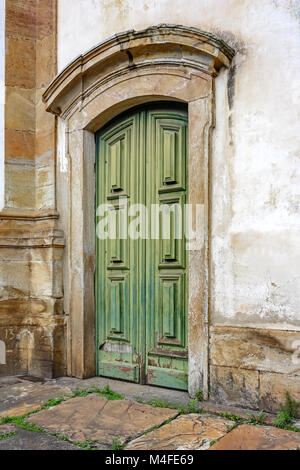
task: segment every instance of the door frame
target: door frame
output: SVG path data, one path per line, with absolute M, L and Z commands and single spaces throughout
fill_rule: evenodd
M 110 38 L 76 59 L 53 81 L 44 94 L 47 110 L 59 116 L 58 146 L 65 159 L 67 170 L 57 177 L 58 200 L 61 200 L 61 224 L 66 236 L 66 245 L 64 265 L 64 307 L 68 317 L 67 340 L 67 374 L 79 378 L 95 376 L 95 312 L 94 289 L 95 253 L 95 144 L 94 133 L 112 118 L 136 105 L 157 101 L 180 101 L 188 104 L 189 135 L 188 176 L 189 203 L 200 205 L 199 218 L 201 222 L 198 235 L 198 245 L 188 253 L 188 330 L 189 364 L 189 392 L 192 396 L 197 390 L 202 390 L 205 398 L 208 394 L 209 302 L 210 275 L 209 262 L 209 201 L 210 135 L 214 122 L 214 80 L 223 64 L 229 66 L 234 53 L 224 42 L 207 33 L 188 27 L 169 25 L 163 25 L 136 32 L 129 31 Z
M 95 157 L 96 153 L 94 132 L 87 128 L 73 130 L 67 134 L 72 164 L 72 170 L 70 184 L 70 198 L 72 202 L 69 244 L 70 262 L 69 272 L 71 276 L 69 299 L 71 312 L 68 338 L 71 344 L 69 346 L 68 375 L 83 377 L 95 376 L 95 313 L 94 290 L 95 255 L 95 209 L 94 205 L 95 193 Z M 197 390 L 202 390 L 206 398 L 208 394 L 208 335 L 209 263 L 208 255 L 209 247 L 209 217 L 208 210 L 209 192 L 208 163 L 210 132 L 213 121 L 213 113 L 210 105 L 211 95 L 188 102 L 189 135 L 188 172 L 188 203 L 201 206 L 202 231 L 198 234 L 200 247 L 188 252 L 188 374 L 189 392 L 192 396 Z M 135 98 L 124 103 L 128 110 L 136 104 Z M 73 165 L 79 158 L 80 166 Z M 89 187 L 89 192 L 79 189 Z M 156 76 L 157 81 L 162 77 Z M 165 97 L 170 101 L 165 92 Z

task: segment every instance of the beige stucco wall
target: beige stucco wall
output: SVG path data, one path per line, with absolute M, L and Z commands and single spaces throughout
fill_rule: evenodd
M 199 28 L 216 34 L 237 50 L 231 71 L 223 70 L 216 80 L 216 126 L 212 136 L 211 199 L 211 318 L 212 324 L 300 330 L 300 243 L 299 136 L 297 118 L 299 111 L 299 52 L 300 46 L 299 23 L 297 19 L 296 0 L 190 0 L 184 8 L 181 0 L 72 0 L 72 9 L 69 0 L 58 0 L 58 69 L 62 70 L 75 57 L 109 36 L 128 29 L 140 29 L 160 23 L 182 24 Z M 65 153 L 58 133 L 58 180 L 63 177 L 66 166 Z M 63 197 L 58 211 L 64 214 Z

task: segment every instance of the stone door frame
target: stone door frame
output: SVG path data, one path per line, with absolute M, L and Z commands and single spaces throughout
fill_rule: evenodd
M 95 313 L 94 290 L 95 255 L 95 144 L 94 133 L 111 119 L 134 106 L 155 101 L 183 102 L 188 105 L 189 135 L 188 175 L 189 203 L 201 205 L 201 221 L 200 246 L 188 253 L 189 277 L 188 304 L 189 394 L 201 389 L 206 397 L 208 393 L 209 303 L 209 193 L 210 133 L 214 123 L 214 79 L 223 65 L 229 67 L 234 51 L 224 43 L 212 35 L 193 28 L 169 25 L 160 25 L 141 31 L 130 31 L 113 36 L 76 59 L 55 78 L 43 95 L 47 110 L 60 117 L 63 134 L 60 139 L 63 143 L 67 165 L 68 188 L 57 187 L 57 192 L 66 191 L 68 221 L 64 221 L 66 241 L 65 267 L 66 279 L 64 287 L 66 312 L 69 316 L 68 326 L 67 367 L 68 375 L 81 378 L 95 375 Z

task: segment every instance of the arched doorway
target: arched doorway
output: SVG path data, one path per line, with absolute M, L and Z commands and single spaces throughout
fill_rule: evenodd
M 184 211 L 187 198 L 187 162 L 188 126 L 187 107 L 179 103 L 160 103 L 136 108 L 123 114 L 100 130 L 96 136 L 96 225 L 97 229 L 96 246 L 96 275 L 95 286 L 96 308 L 96 367 L 99 375 L 184 390 L 188 388 L 187 315 L 187 260 L 184 233 Z
M 210 142 L 210 133 L 214 123 L 214 82 L 222 65 L 228 67 L 235 52 L 221 40 L 208 33 L 184 26 L 159 25 L 142 31 L 127 31 L 104 41 L 88 52 L 78 57 L 55 78 L 43 95 L 47 110 L 58 116 L 58 149 L 66 171 L 59 175 L 57 200 L 62 202 L 60 206 L 61 220 L 66 236 L 64 298 L 64 306 L 68 316 L 67 339 L 67 375 L 79 377 L 91 377 L 96 373 L 94 279 L 96 262 L 95 251 L 95 145 L 95 134 L 111 119 L 134 106 L 156 101 L 168 101 L 184 103 L 188 106 L 189 151 L 188 156 L 188 204 L 199 207 L 199 222 L 195 231 L 195 244 L 191 244 L 188 253 L 188 386 L 190 395 L 201 389 L 204 397 L 208 397 L 209 375 L 209 306 L 210 284 L 209 232 L 209 197 L 210 185 L 209 174 L 211 149 Z

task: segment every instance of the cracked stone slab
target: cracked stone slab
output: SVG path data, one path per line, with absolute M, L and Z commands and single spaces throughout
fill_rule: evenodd
M 256 426 L 243 424 L 234 429 L 210 448 L 210 450 L 300 450 L 300 433 L 284 430 L 269 426 Z
M 29 412 L 37 410 L 42 405 L 50 399 L 64 396 L 70 393 L 70 389 L 67 387 L 59 387 L 55 385 L 42 384 L 38 384 L 30 382 L 23 382 L 19 383 L 16 383 L 12 385 L 2 386 L 0 389 L 0 417 L 7 416 L 14 417 L 21 416 Z
M 180 416 L 164 426 L 134 440 L 127 445 L 126 450 L 205 450 L 209 448 L 211 442 L 222 437 L 228 432 L 228 428 L 234 424 L 232 421 L 217 416 L 198 414 L 192 414 Z
M 58 432 L 62 435 L 67 436 L 69 440 L 74 442 L 78 441 L 95 440 L 99 441 L 99 447 L 111 448 L 112 444 L 114 438 L 119 437 L 121 444 L 140 435 L 154 426 L 158 426 L 170 418 L 174 417 L 178 414 L 178 410 L 156 407 L 126 400 L 108 400 L 104 397 L 96 394 L 92 394 L 85 397 L 79 397 L 70 399 L 48 410 L 41 411 L 29 417 L 28 422 L 36 424 L 41 427 L 54 432 Z
M 0 425 L 0 436 L 7 433 L 13 432 L 17 433 L 15 435 L 4 439 L 0 440 L 0 451 L 3 450 L 83 450 L 67 441 L 63 441 L 54 436 L 52 436 L 42 433 L 25 430 L 11 424 L 6 425 Z

